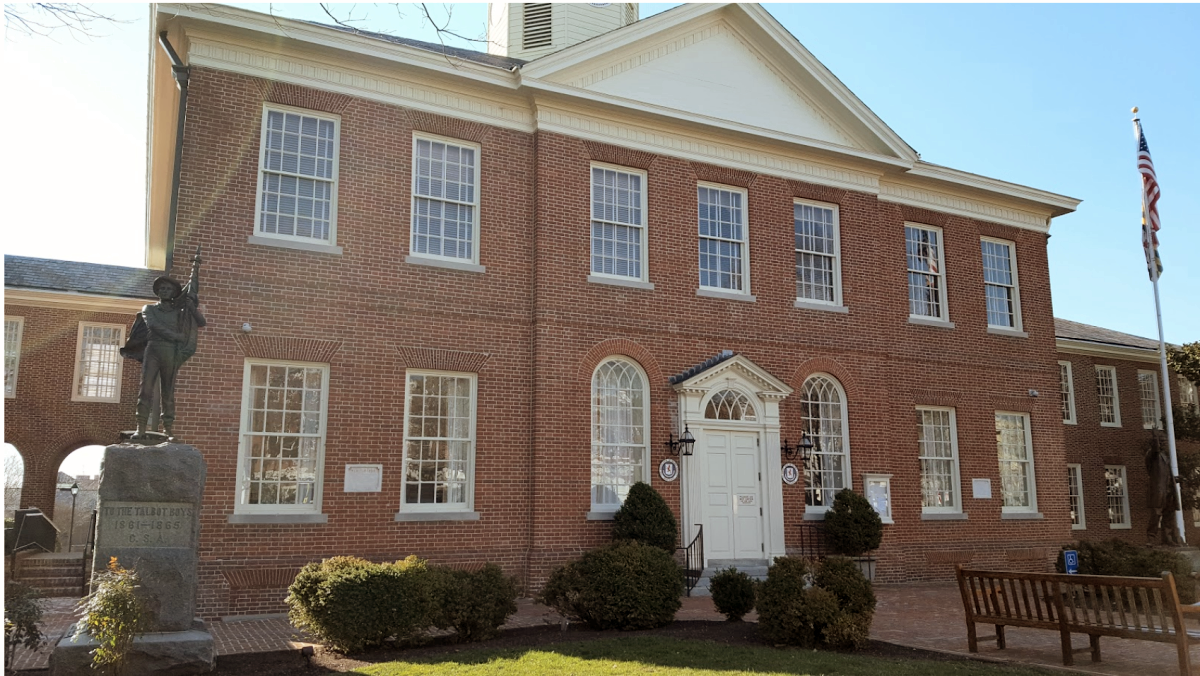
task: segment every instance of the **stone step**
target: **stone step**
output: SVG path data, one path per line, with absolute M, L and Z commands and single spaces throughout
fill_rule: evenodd
M 27 567 L 21 567 L 19 575 L 20 578 L 50 577 L 71 576 L 82 576 L 82 571 L 81 566 L 75 565 L 70 566 L 49 566 Z
M 74 585 L 77 586 L 81 585 L 83 580 L 82 576 L 65 576 L 61 577 L 41 577 L 33 578 L 21 577 L 19 581 L 36 588 L 62 587 Z
M 82 554 L 77 553 L 73 554 L 43 554 L 26 557 L 20 560 L 20 566 L 23 568 L 27 567 L 31 568 L 54 567 L 71 566 L 78 567 L 82 565 L 83 559 Z
M 82 589 L 81 585 L 72 585 L 74 586 L 37 588 L 44 598 L 57 598 L 61 597 L 80 598 Z
M 744 573 L 752 577 L 761 577 L 765 578 L 768 572 L 769 568 L 765 566 L 741 567 L 737 567 L 738 572 Z M 702 572 L 702 578 L 706 578 L 711 577 L 719 572 L 728 568 L 705 568 Z

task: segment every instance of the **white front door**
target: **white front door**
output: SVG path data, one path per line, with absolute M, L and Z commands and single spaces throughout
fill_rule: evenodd
M 758 431 L 715 430 L 706 428 L 703 433 L 701 450 L 695 455 L 701 455 L 701 508 L 703 515 L 705 555 L 707 559 L 764 559 L 763 536 L 763 502 Z

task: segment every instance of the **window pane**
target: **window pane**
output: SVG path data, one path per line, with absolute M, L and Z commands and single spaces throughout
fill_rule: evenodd
M 834 273 L 837 251 L 832 209 L 797 202 L 794 206 L 794 226 L 796 261 L 796 285 L 798 298 L 826 302 L 836 302 Z
M 415 143 L 412 239 L 411 246 L 414 253 L 434 256 L 473 260 L 475 253 L 475 226 L 477 203 L 476 172 L 476 149 L 445 142 L 417 138 Z
M 950 410 L 917 409 L 918 427 L 918 446 L 922 477 L 922 506 L 926 508 L 953 508 L 957 506 L 956 464 L 957 459 L 953 441 L 952 417 Z
M 470 478 L 470 451 L 473 441 L 470 435 L 470 422 L 472 413 L 471 380 L 464 376 L 421 374 L 410 374 L 404 473 L 405 481 L 404 504 L 450 505 L 457 504 L 465 506 Z M 443 155 L 446 149 L 433 146 L 429 152 Z
M 647 406 L 648 402 L 644 380 L 639 370 L 630 363 L 619 359 L 610 359 L 597 368 L 592 381 L 592 430 L 591 475 L 593 508 L 614 509 L 621 504 L 633 483 L 645 480 L 645 460 L 649 453 L 645 431 L 648 420 Z
M 742 192 L 700 186 L 698 191 L 699 235 L 699 260 L 700 286 L 738 291 L 743 290 L 742 258 L 743 254 L 743 225 Z
M 643 228 L 642 199 L 642 179 L 640 175 L 599 167 L 592 167 L 592 225 L 591 272 L 641 279 L 643 270 L 641 265 Z
M 906 226 L 905 233 L 909 288 L 910 315 L 941 318 L 943 314 L 939 232 L 935 230 Z
M 1020 414 L 1007 414 L 996 413 L 997 446 L 1003 503 L 1003 507 L 1028 508 L 1033 507 L 1032 457 L 1026 441 L 1027 416 Z
M 263 142 L 265 146 L 262 167 L 262 193 L 260 197 L 259 232 L 329 242 L 332 210 L 334 162 L 333 122 L 290 112 L 268 111 Z
M 848 486 L 846 471 L 848 464 L 848 453 L 844 435 L 843 418 L 843 402 L 837 386 L 833 380 L 825 376 L 817 375 L 805 381 L 801 394 L 802 429 L 814 443 L 813 458 L 806 469 L 806 506 L 825 507 L 831 506 L 836 493 Z
M 83 398 L 115 400 L 118 394 L 122 358 L 118 352 L 123 340 L 125 327 L 109 325 L 82 325 L 77 367 L 76 395 Z
M 317 469 L 324 440 L 320 414 L 325 394 L 323 369 L 298 365 L 252 364 L 247 378 L 251 386 L 249 399 L 242 403 L 246 410 L 243 449 L 246 504 L 292 506 L 313 505 L 316 497 Z

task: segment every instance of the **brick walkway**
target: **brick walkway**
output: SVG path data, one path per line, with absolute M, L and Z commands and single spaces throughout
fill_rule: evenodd
M 879 586 L 876 590 L 879 601 L 872 627 L 872 638 L 906 646 L 967 655 L 966 633 L 960 595 L 954 582 Z M 1076 655 L 1075 672 L 1129 676 L 1178 674 L 1174 645 L 1108 638 L 1102 640 L 1103 663 L 1093 664 L 1088 654 Z M 209 623 L 218 655 L 293 650 L 311 644 L 310 639 L 281 617 Z M 1007 649 L 999 652 L 992 643 L 981 642 L 979 656 L 991 660 L 1062 668 L 1059 638 L 1056 632 L 1011 628 L 1007 632 Z M 74 620 L 75 599 L 47 599 L 42 630 L 51 640 L 36 653 L 19 652 L 14 666 L 17 670 L 44 668 L 53 645 Z M 518 612 L 505 624 L 505 629 L 561 624 L 561 617 L 547 608 L 524 598 L 518 602 Z M 678 620 L 722 620 L 708 597 L 684 598 L 683 607 L 676 616 Z M 1087 647 L 1087 636 L 1074 636 L 1075 648 Z M 758 616 L 752 612 L 746 619 L 754 622 Z

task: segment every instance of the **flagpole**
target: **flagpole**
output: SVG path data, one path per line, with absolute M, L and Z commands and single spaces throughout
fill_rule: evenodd
M 1165 403 L 1165 416 L 1169 455 L 1172 475 L 1172 485 L 1176 495 L 1177 507 L 1175 518 L 1179 536 L 1181 543 L 1187 544 L 1180 488 L 1178 463 L 1173 418 L 1173 408 L 1166 348 L 1163 329 L 1160 298 L 1158 284 L 1159 275 L 1156 252 L 1147 253 L 1148 266 L 1154 292 L 1159 342 L 1160 365 Z M 1135 106 L 1132 110 L 1135 136 L 1140 142 L 1141 136 L 1140 121 L 1136 114 L 1138 110 Z M 1145 190 L 1142 190 L 1143 219 L 1148 218 L 1145 201 Z M 1144 230 L 1150 227 L 1150 223 L 1143 223 Z

